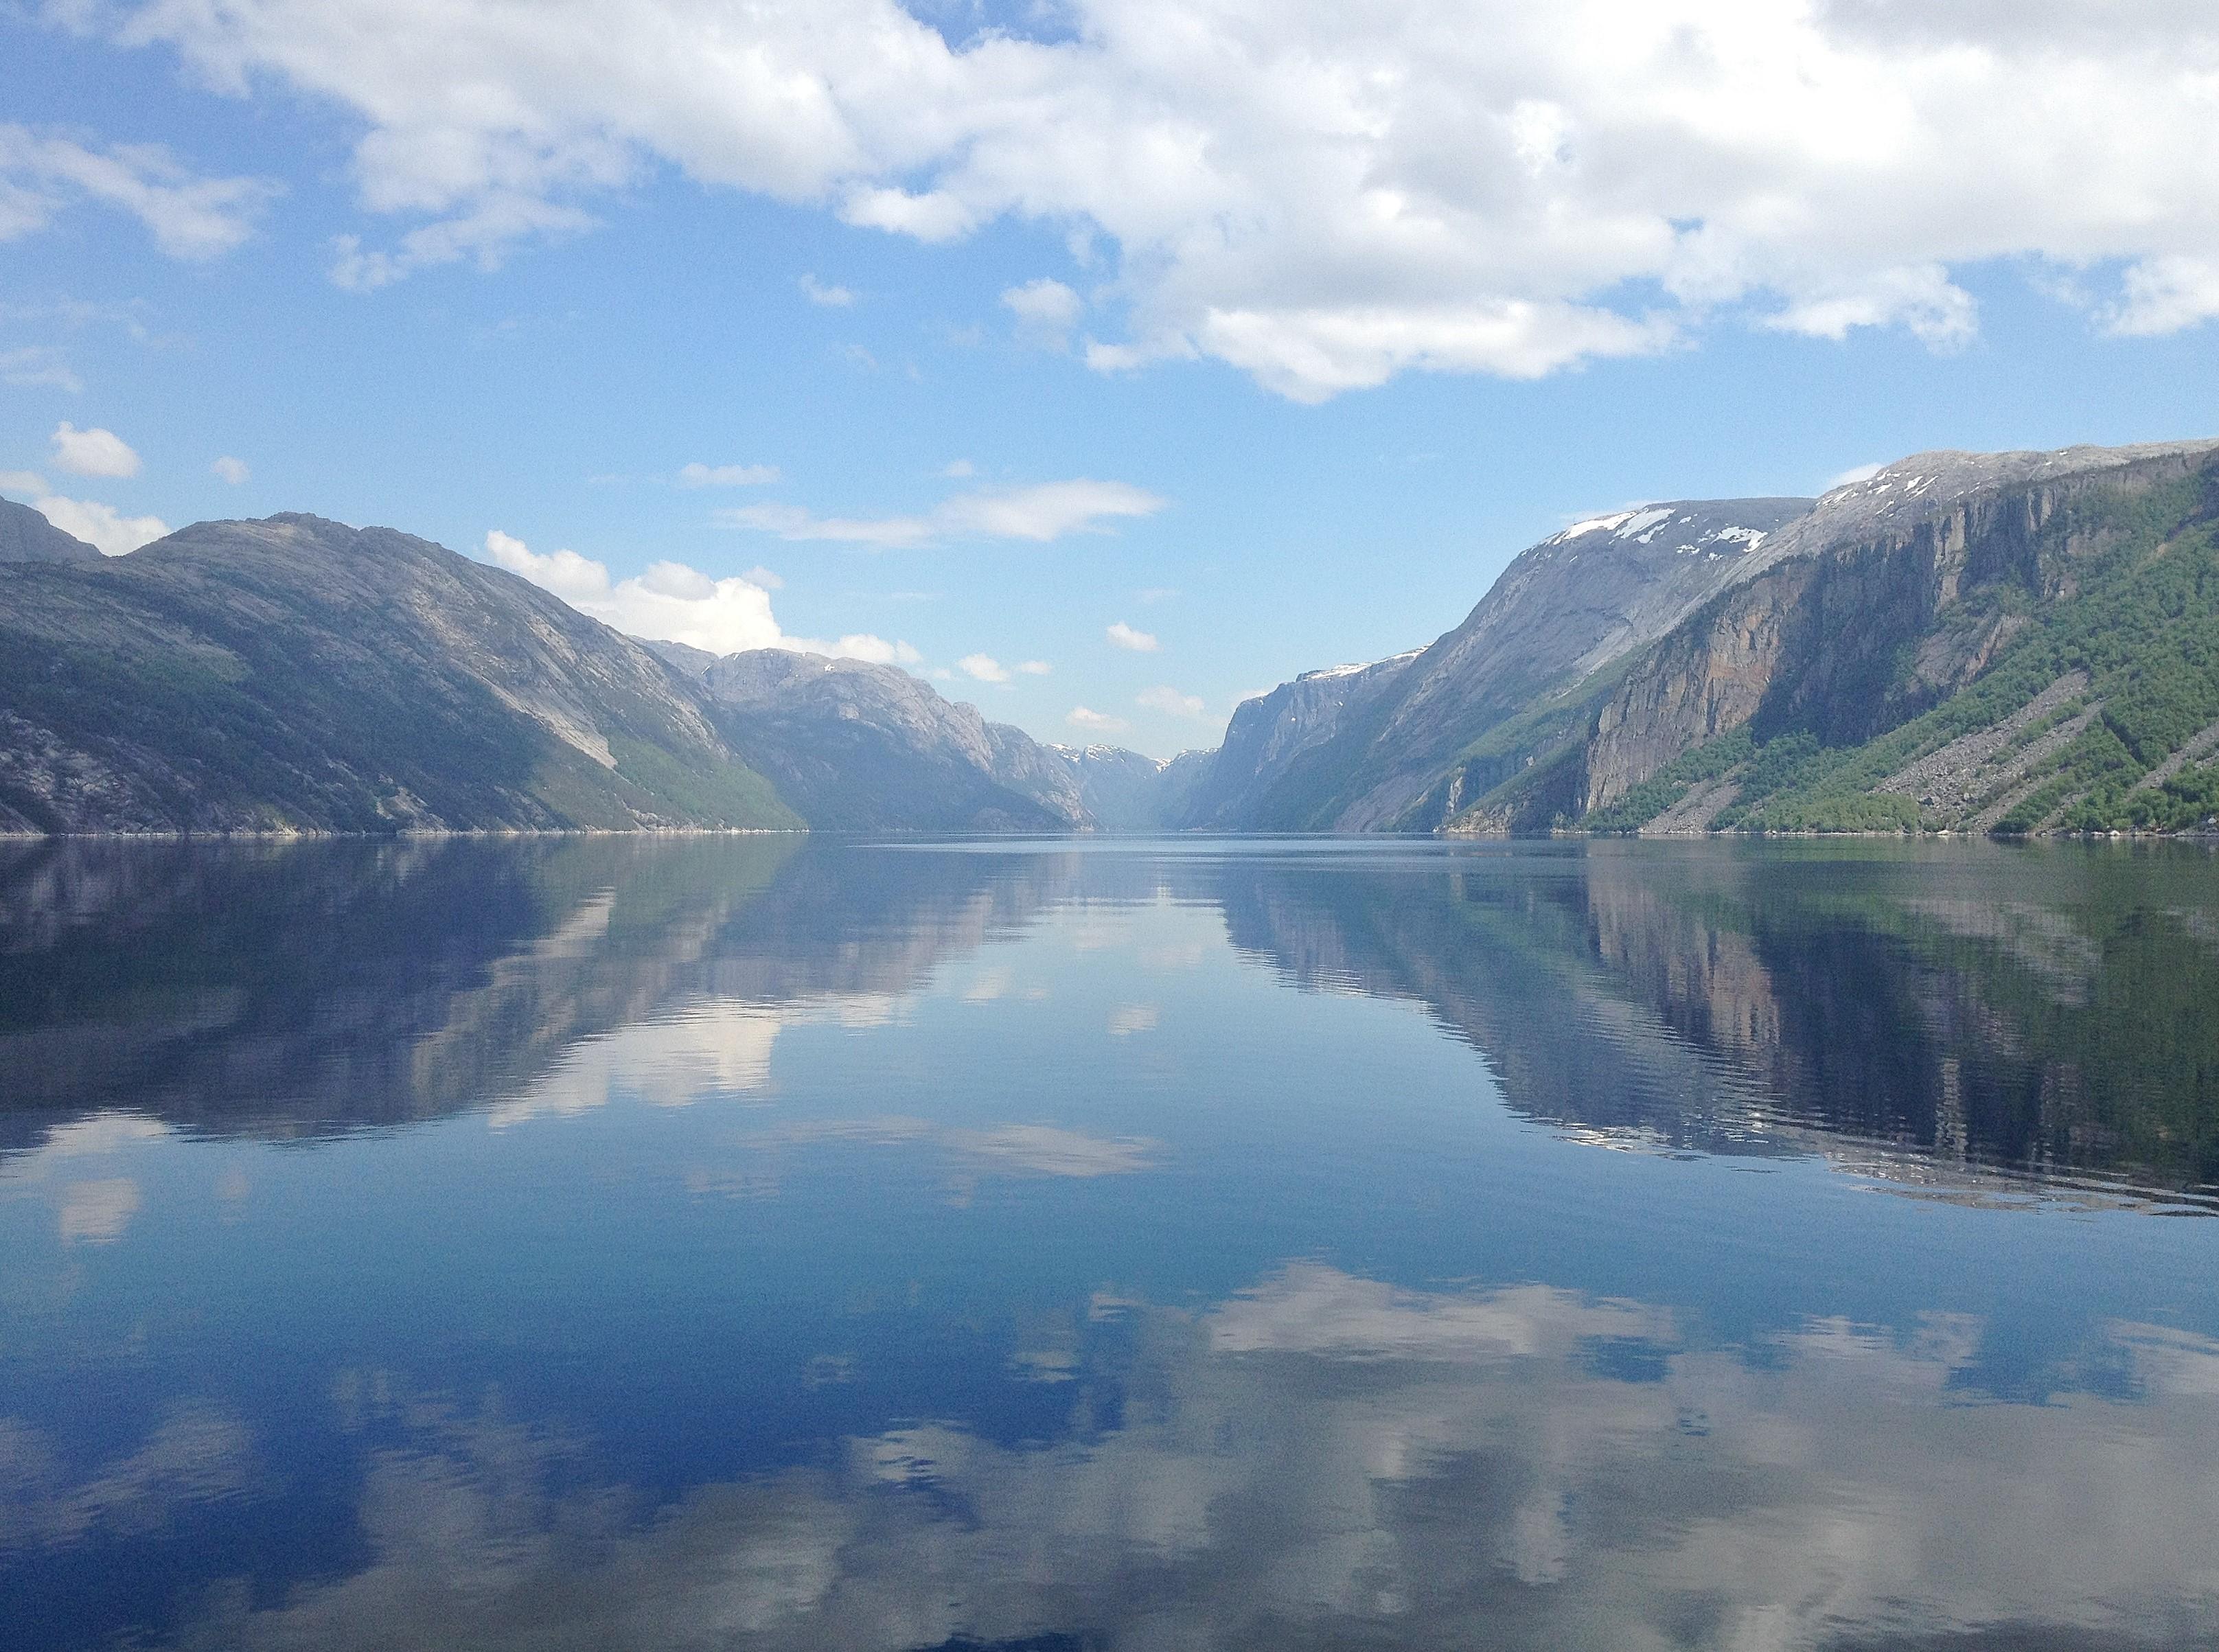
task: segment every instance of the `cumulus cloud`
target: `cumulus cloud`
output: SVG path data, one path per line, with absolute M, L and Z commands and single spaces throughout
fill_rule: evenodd
M 1205 715 L 1205 703 L 1202 698 L 1185 693 L 1168 686 L 1152 687 L 1144 691 L 1136 697 L 1136 703 L 1143 707 L 1178 717 L 1194 717 Z
M 230 252 L 250 236 L 258 213 L 277 191 L 263 179 L 197 177 L 160 145 L 127 145 L 100 149 L 11 123 L 0 123 L 0 243 L 35 233 L 72 204 L 87 201 L 123 211 L 142 222 L 163 252 L 177 259 L 203 260 Z
M 1021 662 L 1015 668 L 1021 674 L 1046 676 L 1052 674 L 1054 668 L 1048 661 L 1039 660 L 1032 660 Z
M 1076 532 L 1105 532 L 1115 519 L 1147 517 L 1165 507 L 1165 499 L 1129 484 L 1080 478 L 1015 488 L 979 490 L 950 497 L 928 513 L 866 518 L 824 517 L 796 506 L 773 504 L 735 508 L 718 512 L 724 525 L 774 534 L 788 540 L 858 543 L 882 549 L 913 548 L 966 537 L 1016 539 L 1047 543 Z
M 111 431 L 99 427 L 80 430 L 65 420 L 57 425 L 51 438 L 53 463 L 65 470 L 79 475 L 113 478 L 127 478 L 136 475 L 142 466 L 139 454 Z
M 0 494 L 35 495 L 44 494 L 48 490 L 46 480 L 37 473 L 26 470 L 0 471 Z
M 210 468 L 213 474 L 227 484 L 235 486 L 243 484 L 250 479 L 251 470 L 247 463 L 233 456 L 224 456 L 214 460 Z
M 1151 653 L 1159 651 L 1159 641 L 1154 634 L 1136 629 L 1121 620 L 1113 623 L 1106 628 L 1105 636 L 1114 646 L 1128 651 Z
M 680 485 L 689 488 L 754 486 L 774 483 L 780 478 L 777 467 L 762 464 L 727 464 L 712 466 L 695 462 L 684 465 L 679 473 Z
M 854 633 L 831 642 L 786 635 L 773 615 L 768 589 L 746 576 L 714 579 L 680 562 L 660 561 L 638 575 L 612 581 L 606 564 L 564 548 L 546 555 L 531 551 L 525 543 L 497 529 L 488 532 L 484 547 L 489 561 L 558 597 L 578 611 L 636 637 L 679 643 L 720 655 L 772 647 L 881 663 L 914 663 L 921 657 L 909 643 Z
M 1011 673 L 991 656 L 984 654 L 973 654 L 957 661 L 958 668 L 974 680 L 990 683 L 1000 684 L 1009 682 Z
M 1978 323 L 1961 271 L 2005 258 L 2124 272 L 2095 301 L 2099 322 L 2123 333 L 2172 330 L 2219 314 L 2219 179 L 2207 152 L 2219 17 L 2209 6 L 1911 5 L 1871 0 L 1753 9 L 1700 0 L 1408 0 L 1384 11 L 1299 0 L 1259 13 L 1244 0 L 1072 0 L 1052 34 L 1004 27 L 955 35 L 891 0 L 735 9 L 679 0 L 515 7 L 500 0 L 451 0 L 392 28 L 387 0 L 275 0 L 228 6 L 122 3 L 70 14 L 128 44 L 171 44 L 203 79 L 243 96 L 268 81 L 339 102 L 361 124 L 352 164 L 362 207 L 407 225 L 388 251 L 345 242 L 334 274 L 357 286 L 591 225 L 587 207 L 671 166 L 700 183 L 828 209 L 847 223 L 942 243 L 1008 216 L 1054 229 L 1122 305 L 1122 327 L 1087 352 L 1106 371 L 1167 358 L 1214 357 L 1305 401 L 1421 370 L 1526 376 L 1670 346 L 1723 313 L 1822 338 L 1893 326 L 1949 348 Z M 257 185 L 193 181 L 140 151 L 97 154 L 9 127 L 0 233 L 41 222 L 69 190 L 130 202 L 175 249 L 235 245 Z
M 48 494 L 34 499 L 34 506 L 55 527 L 93 545 L 108 556 L 122 556 L 165 536 L 171 531 L 161 519 L 153 516 L 128 517 L 104 503 Z
M 1066 721 L 1070 725 L 1086 731 L 1102 733 L 1122 731 L 1130 726 L 1126 720 L 1080 705 L 1074 706 L 1067 715 Z
M 848 307 L 855 302 L 855 294 L 845 286 L 822 283 L 812 274 L 805 274 L 799 278 L 799 288 L 812 304 L 830 307 Z

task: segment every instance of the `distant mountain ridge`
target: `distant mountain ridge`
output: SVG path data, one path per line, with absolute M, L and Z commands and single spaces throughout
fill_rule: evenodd
M 836 829 L 1072 830 L 1092 825 L 1077 777 L 1047 749 L 1013 726 L 988 723 L 974 706 L 942 699 L 928 684 L 894 666 L 763 649 L 711 659 L 695 674 L 717 724 L 811 826 Z
M 727 655 L 625 637 L 520 580 L 407 535 L 299 516 L 194 525 L 124 558 L 106 558 L 25 507 L 0 501 L 0 831 L 56 832 L 747 828 L 1044 832 L 1099 829 L 1539 831 L 2191 829 L 2219 820 L 2219 441 L 2036 453 L 1917 455 L 1819 498 L 1662 502 L 1576 523 L 1518 556 L 1462 623 L 1422 649 L 1307 673 L 1237 707 L 1220 747 L 1163 761 L 1116 748 L 1046 745 L 896 668 L 768 649 Z

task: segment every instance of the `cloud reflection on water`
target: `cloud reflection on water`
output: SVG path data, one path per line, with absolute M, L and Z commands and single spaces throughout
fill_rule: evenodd
M 1414 1292 L 1313 1263 L 1294 1264 L 1203 1312 L 1120 1305 L 1132 1350 L 1122 1426 L 1054 1443 L 1009 1446 L 930 1421 L 848 1440 L 813 1469 L 700 1487 L 650 1512 L 618 1487 L 554 1489 L 553 1459 L 575 1451 L 507 1420 L 418 1407 L 405 1444 L 373 1452 L 359 1514 L 370 1564 L 258 1609 L 238 1595 L 183 1636 L 190 1648 L 804 1648 L 906 1649 L 1062 1633 L 1106 1649 L 1353 1645 L 1781 1649 L 1915 1643 L 1931 1633 L 1988 1630 L 2033 1645 L 2191 1644 L 2219 1628 L 2219 1482 L 2207 1468 L 2219 1411 L 2219 1343 L 2154 1326 L 2115 1326 L 2102 1352 L 2127 1363 L 2132 1399 L 2065 1393 L 2040 1406 L 1998 1401 L 1964 1388 L 1982 1327 L 1950 1318 L 1904 1338 L 1819 1320 L 1750 1356 L 1688 1346 L 1665 1310 L 1545 1288 Z M 1083 1358 L 1053 1372 L 1080 1414 L 1102 1373 Z

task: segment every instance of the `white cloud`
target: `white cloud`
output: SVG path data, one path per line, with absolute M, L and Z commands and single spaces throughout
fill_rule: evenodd
M 870 634 L 847 634 L 829 645 L 792 637 L 783 645 L 803 651 L 864 661 L 871 663 L 915 666 L 922 661 L 923 655 L 905 641 L 890 642 Z
M 973 463 L 967 459 L 957 459 L 948 463 L 941 468 L 939 474 L 945 478 L 960 480 L 970 478 L 975 475 L 976 471 Z
M 108 556 L 121 556 L 167 535 L 171 531 L 162 520 L 153 516 L 126 517 L 108 504 L 52 495 L 38 497 L 33 504 L 53 525 L 93 545 Z
M 1885 467 L 1880 461 L 1850 467 L 1834 475 L 1824 484 L 1821 492 L 1829 492 L 1836 488 L 1866 481 L 1876 475 Z
M 1122 731 L 1130 726 L 1125 720 L 1112 715 L 1099 712 L 1082 705 L 1074 706 L 1067 715 L 1066 721 L 1072 726 L 1087 731 L 1101 733 Z
M 957 661 L 957 667 L 973 680 L 995 684 L 1007 683 L 1011 673 L 991 656 L 982 654 L 973 654 Z
M 274 185 L 258 178 L 197 178 L 160 145 L 127 145 L 97 150 L 66 139 L 40 135 L 21 125 L 0 123 L 0 243 L 37 232 L 72 203 L 90 201 L 126 212 L 143 223 L 164 253 L 180 259 L 202 260 L 229 252 L 248 239 L 259 210 L 277 192 Z
M 61 469 L 79 475 L 125 479 L 136 475 L 142 465 L 139 456 L 129 445 L 109 429 L 96 427 L 81 431 L 65 420 L 57 425 L 51 438 L 53 462 Z
M 1113 623 L 1106 628 L 1105 636 L 1114 646 L 1128 651 L 1150 653 L 1159 651 L 1159 641 L 1154 634 L 1138 630 L 1121 620 Z
M 687 488 L 756 486 L 774 483 L 780 480 L 780 471 L 775 466 L 728 464 L 712 466 L 695 462 L 684 465 L 679 472 L 680 485 Z
M 812 304 L 830 307 L 848 307 L 855 302 L 855 294 L 844 285 L 823 283 L 812 274 L 805 274 L 798 278 L 799 289 Z
M 885 549 L 917 547 L 959 537 L 1015 538 L 1046 543 L 1074 532 L 1103 532 L 1113 519 L 1146 517 L 1165 507 L 1165 500 L 1129 484 L 1080 478 L 1010 488 L 979 490 L 950 497 L 928 514 L 867 518 L 820 517 L 801 507 L 776 504 L 734 508 L 718 513 L 724 525 L 772 533 L 789 540 L 861 543 Z
M 926 241 L 946 241 L 1006 215 L 1054 230 L 1122 305 L 1122 326 L 1087 352 L 1105 370 L 1197 355 L 1234 363 L 1281 392 L 1310 401 L 1413 370 L 1526 376 L 1669 346 L 1724 314 L 1828 338 L 1884 326 L 1949 347 L 1977 324 L 1961 271 L 2005 258 L 2126 272 L 2097 318 L 2120 332 L 2165 332 L 2219 314 L 2219 176 L 2208 153 L 2219 14 L 2209 6 L 1906 5 L 1880 0 L 1753 8 L 1708 0 L 1406 0 L 1384 9 L 1295 0 L 1260 14 L 1249 0 L 1072 0 L 1050 38 L 1000 28 L 952 37 L 892 0 L 737 9 L 681 0 L 518 7 L 496 0 L 413 6 L 397 28 L 388 0 L 260 0 L 255 6 L 125 3 L 71 14 L 129 44 L 172 43 L 205 81 L 243 96 L 270 82 L 342 103 L 361 124 L 352 168 L 363 208 L 408 224 L 389 252 L 342 245 L 338 278 L 364 286 L 457 258 L 491 264 L 518 241 L 587 227 L 590 203 L 672 166 L 702 185 L 753 192 Z M 235 245 L 262 185 L 188 178 L 156 151 L 95 152 L 5 127 L 0 236 L 39 226 L 70 196 L 95 195 L 140 213 L 175 252 Z
M 1165 500 L 1129 484 L 1080 478 L 1002 490 L 984 490 L 952 499 L 942 506 L 937 517 L 948 531 L 1046 542 L 1074 531 L 1101 531 L 1110 519 L 1148 517 L 1164 507 Z
M 785 581 L 774 572 L 759 564 L 746 571 L 743 577 L 767 590 L 777 590 L 784 588 Z
M 1136 697 L 1136 703 L 1145 708 L 1161 711 L 1170 715 L 1188 717 L 1202 717 L 1205 712 L 1205 702 L 1199 697 L 1184 693 L 1171 686 L 1157 686 L 1145 690 Z
M 999 300 L 1016 317 L 1019 336 L 1039 345 L 1061 349 L 1084 307 L 1084 301 L 1073 289 L 1060 281 L 1044 277 L 1003 290 Z
M 2219 258 L 2203 256 L 2167 256 L 2145 260 L 2125 272 L 2119 302 L 2102 311 L 2109 331 L 2125 336 L 2154 336 L 2174 332 L 2219 315 Z
M 53 388 L 73 393 L 83 391 L 83 382 L 59 349 L 53 346 L 25 346 L 0 351 L 0 382 L 22 388 Z
M 724 525 L 770 533 L 790 541 L 815 541 L 863 544 L 882 549 L 914 547 L 931 543 L 935 537 L 933 525 L 922 517 L 908 516 L 863 519 L 820 517 L 801 507 L 773 504 L 726 509 L 717 513 Z
M 0 494 L 34 495 L 46 494 L 48 485 L 44 477 L 34 472 L 25 470 L 0 471 Z
M 486 535 L 485 551 L 492 562 L 547 590 L 581 612 L 637 637 L 677 642 L 720 655 L 772 647 L 883 663 L 915 663 L 921 656 L 908 643 L 855 633 L 829 642 L 786 635 L 773 615 L 768 589 L 745 576 L 713 579 L 686 565 L 668 561 L 654 563 L 643 574 L 612 582 L 606 564 L 563 548 L 548 555 L 533 552 L 522 540 L 495 529 Z
M 235 486 L 243 484 L 250 479 L 251 470 L 247 463 L 233 456 L 223 456 L 214 461 L 210 468 L 213 474 L 226 483 Z
M 358 236 L 349 234 L 334 237 L 329 278 L 342 289 L 357 292 L 373 291 L 423 270 L 469 260 L 485 274 L 498 270 L 517 242 L 528 239 L 552 239 L 583 233 L 597 226 L 597 220 L 586 212 L 496 187 L 486 192 L 469 212 L 414 229 L 401 237 L 396 251 L 365 250 Z
M 1053 667 L 1048 661 L 1039 660 L 1029 660 L 1019 663 L 1015 668 L 1021 674 L 1044 676 L 1053 674 Z

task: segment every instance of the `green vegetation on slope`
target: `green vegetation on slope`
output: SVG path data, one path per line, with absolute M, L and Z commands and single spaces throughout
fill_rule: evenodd
M 2101 494 L 2048 524 L 2038 544 L 2048 595 L 2008 582 L 1972 590 L 1955 615 L 2005 612 L 2024 615 L 2027 624 L 1977 680 L 1930 710 L 1865 742 L 1829 747 L 1809 727 L 1764 727 L 1766 717 L 1684 755 L 1585 825 L 1604 832 L 1635 830 L 1685 797 L 1694 786 L 1732 773 L 1737 796 L 1711 823 L 1719 829 L 1781 831 L 1893 831 L 1980 826 L 2007 833 L 2036 830 L 2185 829 L 2213 815 L 2212 775 L 2193 763 L 2158 784 L 2145 783 L 2152 770 L 2219 720 L 2219 556 L 2210 512 L 2210 478 L 2201 475 L 2132 498 Z M 1967 736 L 1999 728 L 2048 688 L 2085 675 L 2086 690 L 2023 726 L 2005 744 L 1998 782 L 1989 793 L 1953 808 L 1874 788 L 1911 765 Z M 1888 691 L 1901 692 L 1916 650 L 1899 649 Z M 2104 548 L 2069 560 L 2060 549 L 2074 537 Z

